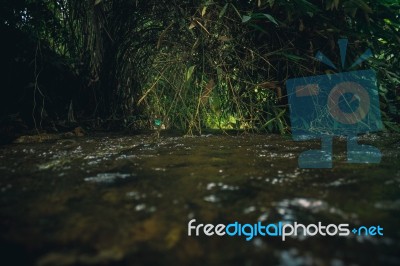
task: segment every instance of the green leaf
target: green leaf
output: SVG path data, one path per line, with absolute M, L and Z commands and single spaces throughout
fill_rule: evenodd
M 207 10 L 207 6 L 204 6 L 201 12 L 201 16 L 204 17 L 204 15 L 205 15 Z
M 219 19 L 221 19 L 225 14 L 228 6 L 228 2 L 227 5 L 226 3 L 219 14 Z
M 283 109 L 279 114 L 265 123 L 261 128 L 263 129 L 268 128 L 270 129 L 270 124 L 276 120 L 280 120 L 280 119 L 286 111 L 286 109 Z
M 196 66 L 194 65 L 190 67 L 189 67 L 186 73 L 186 81 L 189 81 L 191 78 L 193 73 Z
M 237 8 L 236 8 L 234 4 L 231 4 L 232 7 L 238 16 L 241 18 L 241 15 Z
M 271 15 L 266 13 L 255 13 L 248 15 L 244 15 L 242 18 L 242 23 L 244 23 L 248 22 L 253 19 L 257 20 L 261 20 L 266 18 L 267 19 L 271 22 L 277 25 L 278 25 L 278 23 L 276 19 Z
M 305 12 L 310 12 L 314 14 L 320 11 L 320 10 L 317 6 L 310 2 L 306 0 L 295 0 L 294 2 L 296 3 L 297 8 Z
M 277 25 L 278 25 L 278 23 L 273 16 L 272 16 L 268 14 L 264 14 L 265 17 L 270 21 Z
M 280 52 L 276 54 L 279 54 L 289 59 L 289 60 L 296 61 L 301 61 L 305 60 L 305 58 L 295 55 L 283 52 Z
M 242 18 L 242 23 L 245 23 L 251 20 L 253 18 L 250 16 L 244 15 Z

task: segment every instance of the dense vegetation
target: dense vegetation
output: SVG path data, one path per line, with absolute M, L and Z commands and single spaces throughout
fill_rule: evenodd
M 400 0 L 301 0 L 285 1 L 263 0 L 200 0 L 15 0 L 1 2 L 0 23 L 3 47 L 1 51 L 2 65 L 1 122 L 19 121 L 28 127 L 58 129 L 76 123 L 99 127 L 109 125 L 137 129 L 163 125 L 188 132 L 197 132 L 207 128 L 258 130 L 272 132 L 285 132 L 289 130 L 285 81 L 289 78 L 319 74 L 330 70 L 313 59 L 318 50 L 323 51 L 337 66 L 341 63 L 336 40 L 344 37 L 349 39 L 348 65 L 369 47 L 375 54 L 374 58 L 363 64 L 360 68 L 374 68 L 378 73 L 381 104 L 386 127 L 395 131 L 400 120 L 400 30 Z

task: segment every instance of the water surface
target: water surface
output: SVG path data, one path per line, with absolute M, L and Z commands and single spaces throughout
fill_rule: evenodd
M 58 140 L 45 143 L 17 144 L 0 147 L 0 264 L 3 265 L 247 265 L 400 265 L 400 160 L 400 139 L 398 135 L 382 134 L 362 137 L 363 142 L 377 146 L 384 153 L 381 164 L 346 164 L 345 141 L 335 139 L 334 152 L 334 167 L 330 169 L 298 169 L 297 158 L 301 151 L 318 146 L 318 142 L 295 142 L 285 136 L 244 134 L 236 136 L 214 135 L 183 137 L 163 136 L 158 140 L 146 135 L 101 135 L 69 140 Z M 280 221 L 308 223 L 349 223 L 354 226 L 367 225 L 381 225 L 384 229 L 384 237 L 298 237 L 282 242 L 280 238 L 257 237 L 247 242 L 244 237 L 187 237 L 187 222 L 194 218 L 200 223 L 258 222 L 273 223 Z

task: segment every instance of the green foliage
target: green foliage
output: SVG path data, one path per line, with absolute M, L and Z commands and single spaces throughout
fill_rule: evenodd
M 351 46 L 348 50 L 350 56 L 345 64 L 348 66 L 368 47 L 374 51 L 375 57 L 364 64 L 361 68 L 371 68 L 377 71 L 379 83 L 379 91 L 385 124 L 389 130 L 399 130 L 398 122 L 400 122 L 399 60 L 400 48 L 400 27 L 398 22 L 400 18 L 400 1 L 334 0 L 316 1 L 297 0 L 293 1 L 258 1 L 258 5 L 250 11 L 251 16 L 245 17 L 245 21 L 257 30 L 259 38 L 265 40 L 270 40 L 277 35 L 279 45 L 283 51 L 278 54 L 282 55 L 280 62 L 289 61 L 292 65 L 287 65 L 278 72 L 289 73 L 287 77 L 300 76 L 306 76 L 321 73 L 328 70 L 323 66 L 312 63 L 312 58 L 318 50 L 323 50 L 333 60 L 336 65 L 340 65 L 340 57 L 337 52 L 338 48 L 335 40 L 342 38 L 348 38 Z M 265 14 L 271 14 L 274 20 L 278 21 L 279 26 L 274 28 L 263 26 L 271 23 L 271 18 L 266 17 Z
M 327 70 L 312 59 L 318 50 L 322 50 L 337 64 L 340 59 L 336 45 L 337 38 L 347 37 L 351 42 L 349 63 L 369 46 L 377 55 L 365 67 L 370 67 L 378 71 L 380 94 L 387 127 L 395 130 L 399 121 L 399 47 L 400 42 L 399 23 L 400 1 L 334 0 L 303 0 L 283 1 L 265 0 L 235 1 L 215 0 L 192 1 L 148 0 L 69 0 L 20 0 L 3 4 L 0 12 L 3 25 L 29 32 L 67 60 L 70 66 L 83 81 L 86 87 L 81 100 L 88 102 L 83 111 L 91 116 L 123 120 L 128 125 L 153 127 L 153 121 L 158 121 L 166 127 L 180 129 L 188 132 L 199 131 L 205 128 L 258 130 L 285 133 L 288 129 L 288 115 L 284 88 L 286 79 L 293 77 L 314 75 Z

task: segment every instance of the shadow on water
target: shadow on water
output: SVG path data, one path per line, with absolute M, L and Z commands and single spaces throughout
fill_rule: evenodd
M 400 169 L 399 162 L 400 144 L 398 135 L 381 134 L 363 137 L 364 141 L 380 148 L 383 153 L 383 161 L 377 165 L 346 164 L 345 142 L 336 139 L 334 165 L 333 169 L 298 169 L 296 160 L 301 151 L 318 146 L 318 142 L 294 142 L 288 137 L 255 135 L 237 136 L 161 137 L 157 142 L 147 136 L 101 136 L 44 143 L 11 145 L 0 148 L 0 204 L 1 260 L 12 265 L 211 265 L 400 265 L 400 233 Z M 188 237 L 187 224 L 193 218 L 199 223 L 227 224 L 236 221 L 244 223 L 289 221 L 287 222 L 335 224 L 348 223 L 352 226 L 379 225 L 384 228 L 384 237 L 351 236 L 347 237 L 292 237 L 283 242 L 279 237 L 254 237 L 250 242 L 243 237 Z

